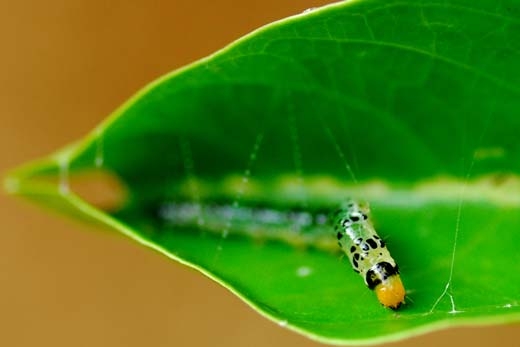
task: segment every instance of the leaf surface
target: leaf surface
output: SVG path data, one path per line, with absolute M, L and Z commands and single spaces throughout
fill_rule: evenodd
M 397 1 L 365 0 L 339 3 L 270 24 L 209 57 L 163 77 L 141 90 L 84 139 L 46 158 L 16 170 L 6 181 L 7 189 L 74 216 L 102 223 L 202 272 L 229 288 L 263 315 L 315 339 L 328 343 L 351 344 L 384 342 L 448 326 L 516 321 L 520 320 L 520 294 L 516 264 L 520 263 L 519 242 L 520 208 L 520 116 L 520 5 L 514 1 Z M 375 224 L 399 264 L 408 295 L 406 305 L 396 312 L 384 309 L 335 249 L 312 243 L 327 238 L 327 229 L 313 226 L 294 232 L 295 215 L 306 217 L 330 213 L 349 197 L 370 201 Z M 128 198 L 118 211 L 102 211 L 80 199 L 67 185 L 70 176 L 98 169 L 115 175 L 127 189 Z M 330 240 L 334 243 L 334 229 L 330 226 Z

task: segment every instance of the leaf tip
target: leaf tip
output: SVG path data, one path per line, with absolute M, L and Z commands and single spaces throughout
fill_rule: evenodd
M 18 193 L 20 189 L 20 179 L 13 175 L 11 174 L 6 176 L 3 182 L 3 187 L 5 192 L 9 194 L 14 195 Z

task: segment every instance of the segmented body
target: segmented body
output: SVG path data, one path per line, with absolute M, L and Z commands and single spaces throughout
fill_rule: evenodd
M 353 267 L 354 271 L 361 275 L 369 289 L 374 290 L 380 302 L 386 307 L 397 310 L 404 301 L 405 292 L 399 274 L 398 266 L 395 261 L 391 256 L 384 242 L 377 234 L 370 218 L 369 209 L 368 204 L 361 204 L 355 201 L 351 200 L 344 204 L 335 214 L 333 218 L 334 222 L 336 235 L 340 247 L 348 257 Z

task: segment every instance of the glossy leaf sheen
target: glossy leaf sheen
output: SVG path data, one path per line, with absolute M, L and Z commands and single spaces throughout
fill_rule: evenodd
M 520 320 L 520 294 L 516 264 L 520 263 L 519 204 L 520 143 L 518 139 L 520 100 L 520 5 L 515 1 L 476 0 L 468 1 L 409 1 L 365 0 L 335 4 L 266 26 L 212 56 L 158 80 L 132 98 L 83 141 L 37 163 L 18 170 L 8 181 L 8 189 L 82 217 L 103 223 L 205 273 L 226 286 L 266 316 L 288 327 L 325 342 L 346 344 L 376 343 L 456 324 L 516 321 Z M 350 195 L 370 202 L 376 226 L 400 266 L 403 281 L 409 291 L 406 305 L 396 313 L 383 308 L 345 259 L 334 253 L 231 232 L 228 237 L 195 226 L 168 226 L 156 213 L 162 202 L 183 200 L 202 204 L 215 201 L 235 206 L 256 205 L 288 211 L 309 208 L 333 208 Z M 116 174 L 126 186 L 131 198 L 121 210 L 110 215 L 96 210 L 63 188 L 69 174 L 98 167 Z M 61 175 L 61 189 L 39 180 L 39 176 Z

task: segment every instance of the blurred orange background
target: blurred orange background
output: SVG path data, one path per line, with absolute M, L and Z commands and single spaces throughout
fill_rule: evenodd
M 56 216 L 19 200 L 0 195 L 1 234 L 0 242 L 0 346 L 237 346 L 314 346 L 318 344 L 278 326 L 262 317 L 229 292 L 198 273 L 117 235 L 101 232 Z M 0 141 L 0 170 L 3 174 L 7 169 L 48 153 L 84 135 L 121 103 L 146 83 L 163 74 L 211 53 L 261 25 L 327 2 L 318 0 L 241 2 L 227 0 L 213 1 L 114 1 L 86 0 L 4 1 L 0 5 L 0 34 L 2 45 L 0 57 L 0 115 L 2 122 Z M 490 327 L 460 328 L 433 333 L 390 345 L 395 346 L 446 346 L 462 344 L 477 346 L 519 346 L 519 325 Z

